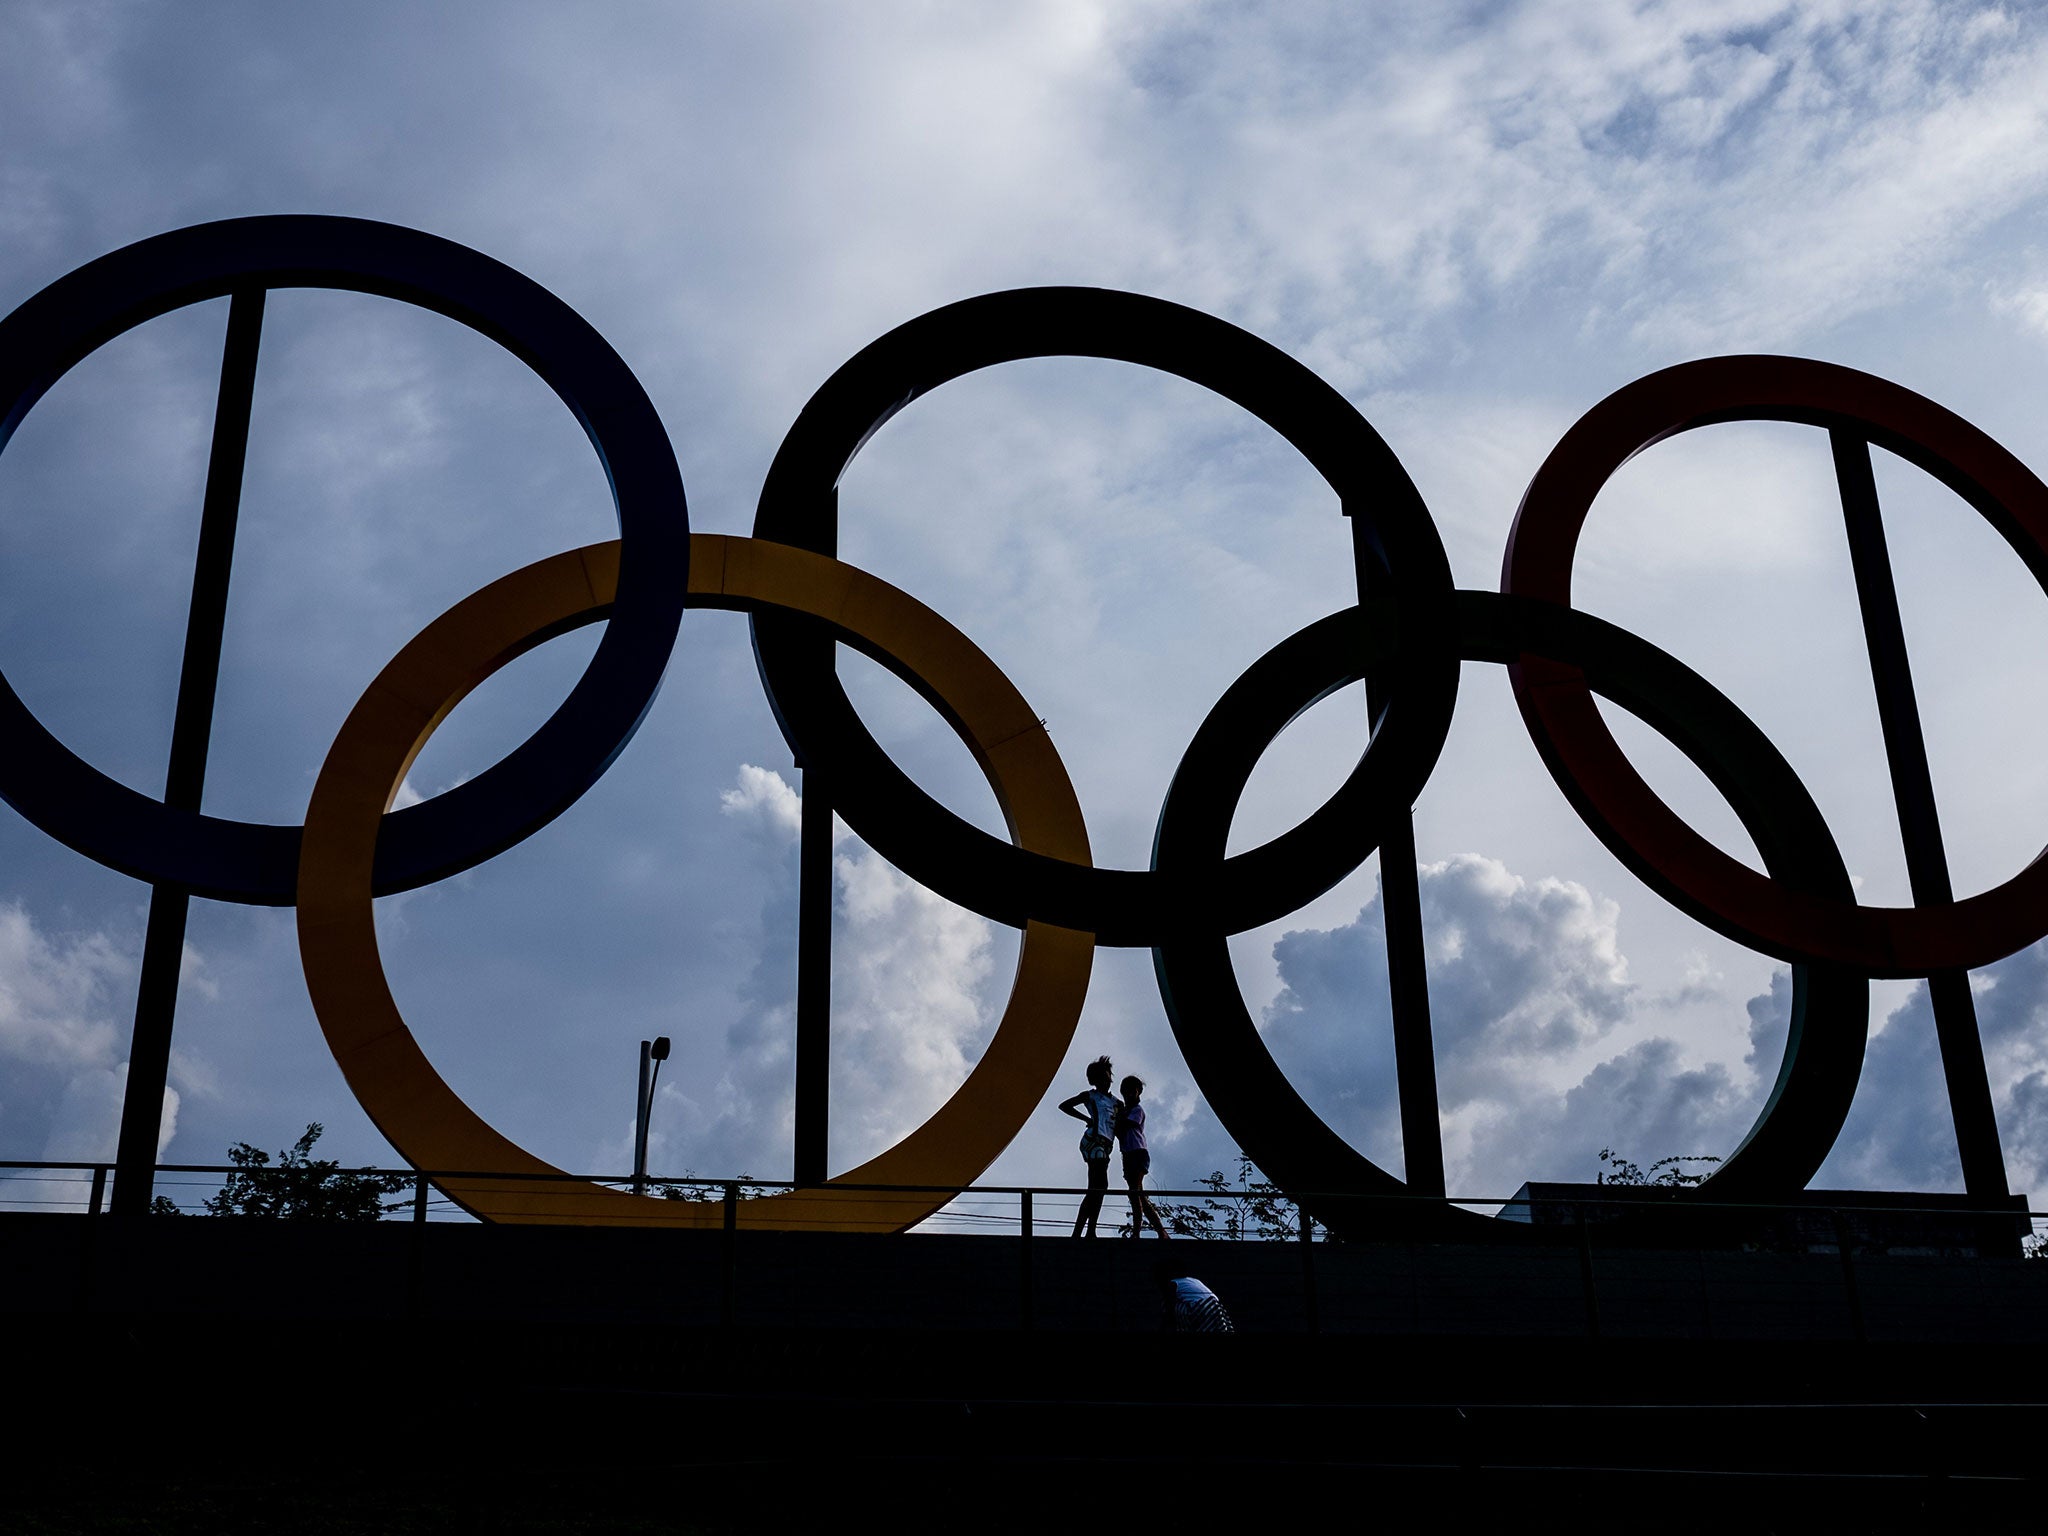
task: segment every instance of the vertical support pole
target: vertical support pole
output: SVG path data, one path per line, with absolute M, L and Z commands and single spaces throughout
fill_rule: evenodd
M 89 1220 L 78 1228 L 79 1237 L 77 1283 L 74 1288 L 73 1311 L 80 1313 L 92 1312 L 94 1304 L 94 1285 L 97 1268 L 97 1250 L 106 1237 L 107 1224 Z M 111 1234 L 116 1240 L 123 1234 L 117 1230 Z
M 1953 895 L 1867 441 L 1858 434 L 1836 430 L 1830 438 L 1887 757 L 1914 903 L 1923 906 L 1949 904 Z M 1966 1193 L 1989 1203 L 2009 1193 L 1976 1014 L 1966 971 L 1930 974 L 1927 980 Z
M 164 800 L 174 810 L 197 812 L 201 807 L 244 466 L 265 295 L 263 289 L 243 289 L 231 299 Z M 183 887 L 160 883 L 151 892 L 118 1143 L 112 1209 L 115 1215 L 141 1216 L 150 1206 L 190 895 Z
M 652 1041 L 642 1040 L 639 1050 L 632 1186 L 634 1195 L 645 1195 L 647 1183 L 648 1130 L 650 1110 L 650 1081 Z
M 1023 1331 L 1032 1331 L 1035 1326 L 1035 1292 L 1033 1270 L 1033 1193 L 1027 1189 L 1020 1193 L 1020 1293 L 1021 1303 L 1020 1321 Z
M 799 861 L 798 962 L 797 966 L 794 1131 L 794 1179 L 800 1186 L 826 1183 L 829 1098 L 833 811 L 826 774 L 814 766 L 799 765 L 803 777 Z
M 417 1319 L 425 1314 L 425 1290 L 424 1279 L 426 1238 L 427 1180 L 423 1174 L 416 1177 L 411 1225 L 415 1228 L 408 1240 L 406 1291 L 408 1316 Z
M 1315 1271 L 1314 1218 L 1306 1209 L 1300 1211 L 1299 1236 L 1302 1257 L 1306 1326 L 1311 1335 L 1320 1334 L 1319 1305 Z
M 1397 1088 L 1401 1115 L 1404 1179 L 1415 1194 L 1444 1196 L 1446 1183 L 1411 809 L 1405 808 L 1389 819 L 1380 847 L 1380 884 L 1386 947 Z M 1368 537 L 1366 521 L 1346 508 L 1352 524 L 1357 589 L 1362 603 L 1382 568 Z M 1384 680 L 1369 673 L 1366 680 L 1369 722 L 1376 722 L 1386 703 Z
M 92 1216 L 101 1215 L 104 1205 L 107 1168 L 103 1164 L 94 1166 L 92 1173 L 88 1214 Z
M 1412 817 L 1406 811 L 1391 821 L 1380 847 L 1381 898 L 1386 942 L 1397 1085 L 1401 1110 L 1404 1179 L 1414 1194 L 1444 1196 L 1446 1184 Z

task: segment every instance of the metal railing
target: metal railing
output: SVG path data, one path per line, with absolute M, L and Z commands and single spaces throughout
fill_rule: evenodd
M 1575 1254 L 1583 1336 L 1597 1338 L 1609 1331 L 1602 1298 L 1614 1299 L 1613 1280 L 1603 1283 L 1601 1271 L 1640 1245 L 1644 1224 L 1653 1224 L 1663 1247 L 1684 1247 L 1688 1235 L 1709 1239 L 1702 1247 L 1730 1247 L 1730 1232 L 1762 1234 L 1752 1246 L 1838 1257 L 1840 1313 L 1854 1339 L 1869 1337 L 1858 1252 L 1882 1248 L 1869 1234 L 1876 1227 L 1950 1234 L 1952 1250 L 1967 1251 L 1971 1233 L 1997 1240 L 1985 1246 L 2048 1256 L 2048 1212 L 1970 1208 L 1958 1201 L 1795 1204 L 1664 1199 L 1653 1189 L 1626 1185 L 1598 1198 L 1371 1196 L 1371 1204 L 1389 1213 L 1390 1241 L 1408 1246 L 1411 1266 L 1418 1249 L 1458 1241 L 1456 1234 L 1421 1234 L 1400 1218 L 1405 1210 L 1448 1204 L 1486 1214 L 1527 1207 L 1496 1230 L 1518 1228 L 1555 1254 L 1561 1284 Z M 1181 1242 L 1201 1240 L 1211 1266 L 1225 1263 L 1208 1243 L 1238 1241 L 1266 1246 L 1267 1254 L 1237 1281 L 1289 1288 L 1289 1327 L 1321 1332 L 1326 1308 L 1319 1276 L 1332 1235 L 1301 1205 L 1270 1190 L 1203 1186 L 1190 1190 L 1146 1190 Z M 379 1179 L 396 1198 L 376 1200 L 374 1214 L 384 1222 L 472 1221 L 436 1184 L 483 1178 L 533 1187 L 534 1215 L 544 1219 L 553 1187 L 597 1183 L 630 1190 L 633 1176 L 162 1163 L 155 1171 L 169 1211 L 205 1210 L 207 1190 L 217 1210 L 229 1181 L 311 1189 L 343 1179 Z M 989 1185 L 931 1187 L 839 1185 L 841 1189 L 951 1197 L 916 1231 L 1035 1238 L 1068 1233 L 1087 1190 L 1075 1187 Z M 106 1214 L 112 1182 L 112 1163 L 0 1161 L 0 1211 Z M 648 1179 L 661 1195 L 721 1206 L 721 1219 L 703 1225 L 724 1234 L 717 1311 L 728 1325 L 737 1314 L 740 1211 L 747 1200 L 804 1187 L 787 1180 L 685 1176 Z M 1016 1244 L 1017 1326 L 1033 1328 L 1042 1302 L 1057 1302 L 1036 1270 L 1063 1272 L 1072 1262 L 1036 1241 Z M 1131 1235 L 1127 1192 L 1112 1190 L 1104 1197 L 1100 1227 Z M 1274 1268 L 1276 1240 L 1299 1245 L 1300 1265 Z M 620 1226 L 647 1226 L 640 1213 L 622 1213 Z M 809 1230 L 830 1230 L 822 1219 Z
M 1712 1201 L 1691 1194 L 1666 1200 L 1659 1186 L 1608 1185 L 1596 1196 L 1440 1196 L 1321 1191 L 1305 1192 L 1302 1200 L 1358 1202 L 1393 1210 L 1447 1205 L 1489 1216 L 1524 1208 L 1530 1215 L 1506 1218 L 1517 1224 L 1556 1225 L 1534 1217 L 1538 1210 L 1569 1212 L 1566 1222 L 1578 1229 L 1635 1216 L 1662 1224 L 1743 1214 L 1822 1217 L 1844 1232 L 1851 1217 L 1927 1216 L 1962 1221 L 2029 1221 L 2031 1242 L 2048 1242 L 2048 1211 L 2023 1211 L 2015 1205 L 1976 1208 L 1934 1195 L 1928 1203 Z M 537 1203 L 532 1215 L 543 1216 L 552 1187 L 597 1184 L 627 1192 L 637 1183 L 634 1174 L 476 1170 L 421 1170 L 368 1167 L 163 1163 L 155 1166 L 156 1188 L 179 1214 L 205 1210 L 199 1191 L 219 1192 L 236 1178 L 273 1191 L 319 1191 L 342 1179 L 404 1180 L 405 1196 L 378 1202 L 385 1220 L 474 1220 L 435 1186 L 469 1179 L 531 1184 Z M 834 1184 L 833 1189 L 851 1192 L 950 1195 L 949 1203 L 914 1230 L 1037 1235 L 1069 1228 L 1089 1191 L 1079 1186 Z M 1253 1240 L 1298 1239 L 1306 1229 L 1319 1241 L 1329 1237 L 1292 1195 L 1273 1190 L 1202 1185 L 1187 1189 L 1146 1188 L 1144 1193 L 1180 1237 Z M 44 1161 L 0 1159 L 0 1210 L 41 1210 L 104 1214 L 116 1167 L 112 1161 Z M 820 1187 L 789 1180 L 685 1174 L 645 1176 L 655 1197 L 729 1205 L 781 1192 Z M 1102 1199 L 1100 1225 L 1119 1234 L 1130 1230 L 1129 1194 L 1113 1186 Z M 645 1225 L 637 1216 L 622 1213 L 621 1225 Z

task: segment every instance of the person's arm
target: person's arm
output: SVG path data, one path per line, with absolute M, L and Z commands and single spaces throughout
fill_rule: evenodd
M 1090 1093 L 1085 1091 L 1061 1103 L 1058 1107 L 1061 1112 L 1092 1126 L 1093 1115 L 1078 1108 L 1087 1101 Z

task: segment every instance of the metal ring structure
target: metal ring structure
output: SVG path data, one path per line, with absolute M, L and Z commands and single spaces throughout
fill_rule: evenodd
M 1227 322 L 1156 298 L 1090 288 L 1036 288 L 981 296 L 928 313 L 881 337 L 840 367 L 809 401 L 777 451 L 760 499 L 754 535 L 832 555 L 837 551 L 837 484 L 859 450 L 894 414 L 918 396 L 972 371 L 1029 357 L 1084 356 L 1127 362 L 1177 375 L 1241 405 L 1292 444 L 1328 482 L 1365 538 L 1376 586 L 1388 587 L 1387 620 L 1403 637 L 1374 674 L 1387 696 L 1365 754 L 1331 799 L 1300 824 L 1265 845 L 1162 880 L 1152 871 L 1092 868 L 991 837 L 937 803 L 889 759 L 860 720 L 832 669 L 831 655 L 786 618 L 765 611 L 753 620 L 757 659 L 770 702 L 799 762 L 827 765 L 835 807 L 872 847 L 920 883 L 985 916 L 1015 926 L 1036 919 L 1093 932 L 1103 944 L 1147 947 L 1189 928 L 1232 933 L 1281 917 L 1332 886 L 1378 845 L 1386 817 L 1405 814 L 1434 767 L 1449 728 L 1460 673 L 1454 647 L 1445 644 L 1452 579 L 1442 542 L 1416 488 L 1388 446 L 1342 395 L 1289 355 Z
M 1572 665 L 1597 690 L 1668 736 L 1727 797 L 1774 875 L 1797 889 L 1846 900 L 1853 890 L 1832 834 L 1797 774 L 1749 719 L 1704 679 L 1652 644 L 1580 611 L 1515 597 L 1461 590 L 1456 599 L 1458 653 L 1471 660 L 1513 661 L 1542 656 Z M 1265 1174 L 1339 1234 L 1363 1240 L 1397 1231 L 1456 1230 L 1487 1218 L 1407 1196 L 1407 1185 L 1351 1147 L 1308 1106 L 1274 1062 L 1246 1007 L 1221 936 L 1189 936 L 1153 949 L 1161 995 L 1184 1055 L 1217 1117 Z M 1240 795 L 1261 755 L 1291 720 L 1337 689 L 1360 679 L 1385 645 L 1360 607 L 1312 623 L 1267 653 L 1227 690 L 1194 737 L 1166 798 L 1155 839 L 1154 868 L 1168 875 L 1210 864 L 1221 854 Z M 1835 1141 L 1853 1098 L 1867 1036 L 1868 986 L 1862 974 L 1836 965 L 1800 964 L 1794 968 L 1794 998 L 1785 1056 L 1764 1108 L 1737 1151 L 1690 1196 L 1710 1201 L 1774 1196 L 1805 1187 Z
M 441 1173 L 475 1170 L 486 1176 L 436 1178 L 441 1191 L 479 1218 L 514 1223 L 714 1226 L 724 1219 L 718 1205 L 632 1195 L 586 1181 L 570 1181 L 488 1125 L 439 1076 L 406 1025 L 382 973 L 371 905 L 379 829 L 405 772 L 437 725 L 473 687 L 534 644 L 610 613 L 620 581 L 620 545 L 615 541 L 553 556 L 493 583 L 450 609 L 403 649 L 355 705 L 321 769 L 309 806 L 297 886 L 298 932 L 307 983 L 323 1032 L 356 1097 L 392 1145 L 416 1167 Z M 1014 836 L 1037 852 L 1085 864 L 1090 851 L 1078 801 L 1051 741 L 1022 697 L 974 644 L 929 609 L 877 578 L 817 554 L 758 540 L 698 534 L 693 540 L 689 606 L 799 614 L 917 684 L 939 707 L 982 765 Z M 1014 987 L 993 1039 L 962 1087 L 930 1119 L 895 1146 L 826 1185 L 739 1204 L 742 1227 L 900 1231 L 934 1213 L 993 1162 L 1050 1087 L 1077 1024 L 1092 964 L 1092 936 L 1034 921 L 1025 926 Z M 876 1191 L 835 1185 L 911 1186 Z
M 1340 1234 L 1473 1230 L 1474 1217 L 1418 1195 L 1345 1144 L 1289 1086 L 1260 1040 L 1231 973 L 1226 937 L 1295 911 L 1358 867 L 1405 816 L 1445 744 L 1463 658 L 1503 662 L 1546 767 L 1600 839 L 1659 894 L 1719 932 L 1795 965 L 1788 1047 L 1766 1106 L 1732 1158 L 1681 1200 L 1776 1200 L 1810 1181 L 1840 1130 L 1861 1071 L 1870 975 L 1949 978 L 2034 943 L 2048 926 L 2048 855 L 1985 895 L 1897 910 L 1859 907 L 1830 832 L 1784 757 L 1712 686 L 1655 646 L 1568 606 L 1576 544 L 1595 496 L 1622 463 L 1663 438 L 1710 423 L 1762 418 L 1824 426 L 1843 445 L 1877 444 L 1936 476 L 1987 517 L 2048 590 L 2048 487 L 1988 436 L 1913 392 L 1846 368 L 1789 358 L 1721 357 L 1666 370 L 1621 389 L 1576 423 L 1543 464 L 1518 509 L 1498 594 L 1455 592 L 1438 530 L 1391 449 L 1338 392 L 1281 351 L 1210 315 L 1125 292 L 1061 287 L 985 295 L 920 316 L 858 352 L 814 394 L 776 452 L 750 540 L 691 535 L 672 447 L 645 393 L 610 345 L 546 289 L 474 251 L 419 232 L 348 218 L 294 217 L 230 220 L 148 239 L 77 269 L 0 321 L 0 448 L 54 381 L 109 338 L 180 306 L 230 294 L 245 321 L 247 385 L 265 290 L 309 285 L 382 295 L 445 315 L 495 340 L 540 375 L 577 417 L 611 479 L 621 538 L 533 564 L 461 601 L 406 646 L 358 702 L 322 767 L 304 829 L 233 821 L 173 808 L 107 779 L 54 739 L 0 676 L 0 797 L 74 850 L 166 889 L 252 904 L 296 904 L 304 967 L 322 1029 L 355 1094 L 396 1148 L 469 1212 L 496 1221 L 711 1226 L 726 1214 L 705 1203 L 648 1199 L 561 1175 L 480 1120 L 433 1070 L 392 1000 L 377 951 L 371 899 L 468 869 L 543 827 L 603 775 L 653 701 L 686 605 L 748 612 L 770 707 L 817 789 L 877 851 L 934 892 L 1024 932 L 1017 977 L 993 1042 L 954 1098 L 896 1146 L 834 1180 L 737 1207 L 742 1226 L 901 1230 L 929 1215 L 986 1169 L 1039 1104 L 1073 1038 L 1097 942 L 1151 948 L 1165 1006 L 1187 1060 L 1219 1118 L 1267 1173 Z M 991 660 L 929 607 L 837 560 L 837 483 L 869 438 L 908 402 L 950 380 L 1003 362 L 1058 355 L 1112 359 L 1171 373 L 1222 394 L 1276 430 L 1326 478 L 1351 522 L 1362 605 L 1314 623 L 1259 658 L 1226 692 L 1189 745 L 1161 810 L 1150 870 L 1095 869 L 1074 790 L 1041 722 Z M 549 637 L 607 619 L 591 663 L 554 716 L 504 760 L 461 787 L 403 812 L 389 806 L 412 758 L 457 701 L 498 668 Z M 1369 674 L 1374 717 L 1364 752 L 1334 796 L 1299 825 L 1257 849 L 1227 857 L 1229 825 L 1254 764 L 1290 719 L 1330 691 Z M 985 834 L 934 802 L 891 762 L 854 712 L 832 666 L 840 642 L 870 654 L 937 707 L 989 777 L 1013 841 Z M 1622 755 L 1592 699 L 1596 692 L 1631 710 L 1684 751 L 1730 802 L 1763 855 L 1763 875 L 1720 853 L 1666 808 Z M 1987 1188 L 2004 1189 L 1979 1049 L 1978 1088 Z M 1875 498 L 1843 482 L 1852 527 L 1875 524 Z M 1970 1179 L 1965 1109 L 1951 1066 L 1951 1098 Z
M 1510 664 L 1512 686 L 1527 727 L 1553 777 L 1596 836 L 1651 888 L 1710 928 L 1778 958 L 1847 964 L 1875 977 L 1914 977 L 1989 964 L 2041 938 L 2048 904 L 2048 853 L 1993 890 L 1951 903 L 1903 908 L 1861 907 L 1849 893 L 1810 889 L 1760 874 L 1715 847 L 1678 817 L 1638 774 L 1601 718 L 1582 670 L 1565 660 L 1529 655 Z M 1894 383 L 1838 365 L 1787 357 L 1737 356 L 1690 362 L 1647 376 L 1615 392 L 1581 418 L 1546 458 L 1520 503 L 1504 559 L 1502 590 L 1568 607 L 1577 542 L 1598 491 L 1623 463 L 1659 441 L 1704 425 L 1742 420 L 1788 421 L 1850 432 L 1905 459 L 1946 484 L 1988 520 L 2048 592 L 2048 488 L 2010 452 L 1962 418 Z
M 688 574 L 689 534 L 682 482 L 666 432 L 631 369 L 589 324 L 540 284 L 465 246 L 411 229 L 353 218 L 275 215 L 222 221 L 155 236 L 99 258 L 51 284 L 0 322 L 0 448 L 56 380 L 93 350 L 138 324 L 187 305 L 251 289 L 318 287 L 389 297 L 454 319 L 497 342 L 540 376 L 574 413 L 607 471 L 627 555 L 613 618 L 585 672 L 552 717 L 501 762 L 434 801 L 393 813 L 380 843 L 374 889 L 380 894 L 417 887 L 478 864 L 520 841 L 566 809 L 602 775 L 652 703 L 675 642 Z M 0 796 L 40 829 L 97 862 L 146 881 L 169 883 L 217 900 L 282 906 L 293 901 L 301 829 L 233 820 L 173 809 L 104 775 L 55 739 L 0 676 Z

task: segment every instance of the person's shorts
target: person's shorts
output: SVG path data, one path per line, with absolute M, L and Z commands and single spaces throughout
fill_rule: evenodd
M 1150 1165 L 1149 1150 L 1126 1151 L 1123 1155 L 1123 1171 L 1126 1182 L 1132 1182 L 1143 1179 L 1149 1172 Z

